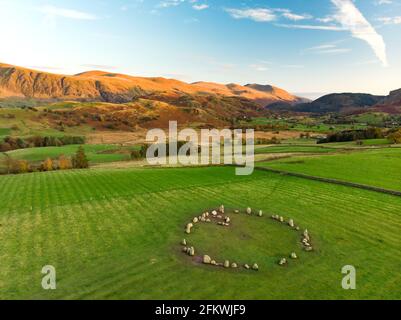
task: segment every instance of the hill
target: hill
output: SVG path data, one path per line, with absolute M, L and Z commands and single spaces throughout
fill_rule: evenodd
M 309 112 L 317 113 L 340 112 L 351 112 L 356 110 L 372 108 L 374 106 L 386 97 L 360 93 L 335 93 L 333 94 L 326 95 L 310 103 L 304 103 L 293 106 L 287 103 L 288 102 L 282 103 L 278 102 L 267 107 L 271 110 L 280 111 Z
M 171 98 L 187 95 L 217 95 L 225 97 L 231 97 L 244 98 L 256 103 L 261 107 L 279 101 L 283 101 L 295 104 L 299 99 L 284 90 L 270 86 L 271 90 L 262 90 L 258 87 L 231 84 L 227 85 L 207 82 L 186 83 L 178 80 L 159 77 L 136 77 L 122 74 L 99 71 L 90 71 L 71 76 L 48 73 L 0 63 L 0 98 L 18 97 L 23 98 L 70 100 L 85 100 L 115 103 L 124 103 L 129 102 L 138 97 L 142 97 L 156 94 Z
M 389 95 L 380 101 L 375 107 L 376 110 L 382 112 L 393 113 L 397 113 L 397 114 L 401 113 L 401 89 L 391 91 Z

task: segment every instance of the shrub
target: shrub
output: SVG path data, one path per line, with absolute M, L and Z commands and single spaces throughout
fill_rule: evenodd
M 131 159 L 134 160 L 142 159 L 144 158 L 143 153 L 141 150 L 133 150 L 131 153 Z

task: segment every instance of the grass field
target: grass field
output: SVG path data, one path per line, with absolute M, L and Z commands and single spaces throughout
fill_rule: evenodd
M 91 170 L 38 173 L 11 176 L 0 176 L 0 204 L 0 298 L 131 299 L 347 299 L 401 298 L 399 287 L 401 262 L 399 251 L 401 246 L 401 198 L 362 190 L 258 171 L 247 177 L 235 177 L 233 168 L 217 167 L 213 168 Z M 252 259 L 259 264 L 260 272 L 242 270 L 235 272 L 196 264 L 180 252 L 180 242 L 185 236 L 182 228 L 193 216 L 223 203 L 230 208 L 243 208 L 248 206 L 264 210 L 266 217 L 233 217 L 237 230 L 228 236 L 222 231 L 196 228 L 193 235 L 200 250 L 214 250 L 215 255 L 241 255 L 241 259 Z M 294 250 L 293 234 L 272 224 L 268 215 L 273 213 L 294 218 L 296 222 L 310 230 L 316 251 L 309 254 L 299 252 L 302 259 L 286 267 L 279 267 L 274 261 Z M 357 290 L 346 291 L 341 288 L 341 267 L 348 263 L 357 267 Z M 57 271 L 57 291 L 44 291 L 41 287 L 42 267 L 49 264 L 55 266 Z M 248 235 L 245 242 L 241 237 L 242 233 Z M 245 218 L 251 219 L 245 226 Z
M 78 149 L 80 145 L 66 145 L 68 146 L 54 147 L 30 148 L 11 151 L 7 153 L 11 157 L 16 160 L 25 160 L 35 162 L 42 161 L 48 158 L 57 158 L 62 154 L 69 157 L 74 155 Z M 119 161 L 130 160 L 130 151 L 137 147 L 122 147 L 115 145 L 104 145 L 83 145 L 86 154 L 89 160 L 92 164 Z
M 275 161 L 258 163 L 257 166 L 266 166 L 271 168 L 312 175 L 314 176 L 332 178 L 386 188 L 388 189 L 401 190 L 401 148 L 382 148 L 380 149 L 366 150 L 362 151 L 330 155 L 308 157 L 308 156 L 293 157 L 289 159 L 282 159 Z
M 256 148 L 255 151 L 256 154 L 267 153 L 328 153 L 337 151 L 336 149 L 322 146 L 312 145 L 303 145 L 305 146 L 299 145 L 277 145 L 279 146 L 275 146 Z

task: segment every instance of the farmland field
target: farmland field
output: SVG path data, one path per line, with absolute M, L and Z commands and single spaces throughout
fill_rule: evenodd
M 385 148 L 338 154 L 314 157 L 303 156 L 262 163 L 258 163 L 258 166 L 266 166 L 271 168 L 300 173 L 321 177 L 332 178 L 390 189 L 401 190 L 401 148 Z
M 247 177 L 235 176 L 233 168 L 221 167 L 203 168 L 147 169 L 96 169 L 0 176 L 0 298 L 69 299 L 307 299 L 373 299 L 377 298 L 400 299 L 401 293 L 399 289 L 401 261 L 399 252 L 401 245 L 401 198 L 363 190 L 258 171 Z M 199 254 L 210 252 L 222 257 L 240 255 L 239 259 L 253 259 L 260 267 L 259 271 L 213 269 L 196 263 L 181 252 L 180 242 L 185 236 L 183 227 L 194 216 L 223 203 L 230 208 L 243 209 L 248 206 L 265 211 L 265 217 L 232 216 L 236 231 L 228 236 L 209 225 L 202 229 L 196 225 L 192 240 L 198 242 Z M 310 231 L 316 250 L 310 253 L 302 252 L 293 234 L 269 219 L 269 214 L 278 214 L 295 219 L 298 224 Z M 357 290 L 344 291 L 341 286 L 341 268 L 349 263 L 357 268 Z M 42 267 L 51 264 L 57 269 L 57 290 L 49 292 L 41 289 Z M 279 267 L 275 261 L 295 250 L 300 256 L 300 260 L 285 267 Z M 248 217 L 250 222 L 241 229 Z M 233 242 L 231 248 L 225 241 Z
M 64 155 L 70 157 L 75 154 L 79 147 L 79 145 L 66 145 L 68 146 L 56 147 L 49 147 L 33 148 L 21 149 L 8 152 L 7 154 L 16 160 L 25 160 L 35 162 L 44 160 L 47 158 L 56 158 L 63 154 Z M 115 145 L 106 145 L 83 145 L 85 152 L 88 156 L 88 160 L 92 163 L 96 163 L 130 160 L 130 151 L 136 147 L 131 147 L 121 148 Z

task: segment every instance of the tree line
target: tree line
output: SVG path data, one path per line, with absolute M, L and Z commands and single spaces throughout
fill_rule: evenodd
M 20 149 L 39 147 L 61 146 L 68 145 L 77 145 L 85 143 L 85 137 L 81 136 L 63 136 L 59 137 L 51 136 L 35 136 L 23 138 L 19 137 L 6 136 L 0 144 L 0 152 L 5 152 Z
M 341 131 L 329 134 L 326 138 L 319 139 L 316 143 L 323 144 L 321 143 L 341 142 L 345 142 L 362 140 L 371 139 L 380 139 L 385 137 L 384 133 L 382 129 L 374 127 L 370 128 L 357 130 L 349 130 Z
M 30 162 L 26 160 L 17 160 L 13 158 L 7 154 L 5 154 L 5 163 L 7 174 L 17 174 L 33 172 L 43 172 L 59 170 L 80 169 L 84 169 L 89 167 L 89 162 L 85 153 L 84 147 L 80 146 L 75 154 L 71 157 L 66 157 L 65 155 L 61 155 L 56 159 L 47 158 L 38 165 Z

